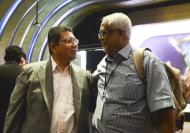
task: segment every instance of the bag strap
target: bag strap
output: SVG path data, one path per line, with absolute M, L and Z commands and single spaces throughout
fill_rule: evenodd
M 145 50 L 152 51 L 148 48 L 138 48 L 140 49 L 136 49 L 133 54 L 133 58 L 134 64 L 135 69 L 138 75 L 141 80 L 144 80 L 145 76 L 144 72 L 144 68 L 143 64 L 144 60 L 144 52 Z
M 152 51 L 148 48 L 140 48 L 136 49 L 133 53 L 133 56 L 134 66 L 138 76 L 142 81 L 146 81 L 143 79 L 145 79 L 144 68 L 143 61 L 144 63 L 144 51 L 147 50 Z M 154 130 L 152 126 L 151 124 L 150 126 L 151 120 L 152 119 L 146 119 L 146 124 L 145 122 L 146 126 L 146 133 L 150 133 L 154 132 Z M 146 117 L 150 117 L 152 116 L 148 116 Z

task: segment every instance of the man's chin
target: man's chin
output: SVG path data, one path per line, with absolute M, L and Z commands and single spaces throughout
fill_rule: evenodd
M 77 55 L 73 55 L 71 58 L 72 58 L 72 60 L 76 59 Z

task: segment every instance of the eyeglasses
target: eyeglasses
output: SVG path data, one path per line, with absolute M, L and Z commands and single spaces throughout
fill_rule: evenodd
M 59 42 L 63 42 L 65 44 L 74 44 L 72 43 L 77 44 L 79 43 L 79 40 L 78 39 L 73 37 L 68 37 L 70 38 L 64 38 L 64 39 L 59 41 Z
M 99 31 L 98 36 L 101 37 L 107 34 L 113 33 L 115 31 L 121 31 L 118 29 L 112 29 L 104 31 Z

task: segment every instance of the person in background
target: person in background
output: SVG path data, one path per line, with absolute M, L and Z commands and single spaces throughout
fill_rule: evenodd
M 0 133 L 4 132 L 3 131 L 4 121 L 8 106 L 10 97 L 11 94 L 15 85 L 16 79 L 19 74 L 23 71 L 21 65 L 23 64 L 22 57 L 23 59 L 23 54 L 25 54 L 22 49 L 22 48 L 18 47 L 20 46 L 13 45 L 9 46 L 5 49 L 5 54 L 4 59 L 5 63 L 1 65 L 0 66 Z
M 89 89 L 91 74 L 87 71 L 80 68 L 70 63 L 75 59 L 78 48 L 79 41 L 74 35 L 71 28 L 66 26 L 57 26 L 51 28 L 48 33 L 48 43 L 50 55 L 49 59 L 45 61 L 36 62 L 27 64 L 23 67 L 24 71 L 18 78 L 13 92 L 10 101 L 8 111 L 6 116 L 4 129 L 4 133 L 89 133 L 89 93 Z
M 22 52 L 22 55 L 20 65 L 23 66 L 27 64 L 28 64 L 27 58 L 25 52 Z
M 122 13 L 114 13 L 103 17 L 98 35 L 102 45 L 102 47 L 106 55 L 98 65 L 96 71 L 93 73 L 94 77 L 98 78 L 97 84 L 98 90 L 98 94 L 97 98 L 95 111 L 93 117 L 93 133 L 158 133 L 175 133 L 175 106 L 170 84 L 164 67 L 157 57 L 149 51 L 145 51 L 144 56 L 144 65 L 146 78 L 144 82 L 139 78 L 134 67 L 133 56 L 134 49 L 129 42 L 131 33 L 132 26 L 130 18 L 126 15 Z

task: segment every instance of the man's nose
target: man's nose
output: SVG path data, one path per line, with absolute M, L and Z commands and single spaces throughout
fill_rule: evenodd
M 72 47 L 78 47 L 78 43 L 73 42 L 72 45 Z

